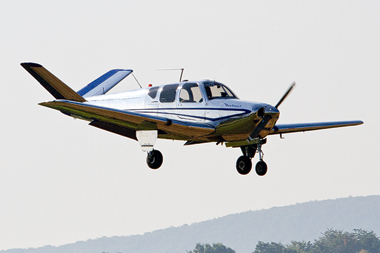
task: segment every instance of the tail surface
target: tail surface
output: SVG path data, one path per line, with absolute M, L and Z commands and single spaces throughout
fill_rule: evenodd
M 133 72 L 133 70 L 127 69 L 113 69 L 115 70 L 111 70 L 95 80 L 80 90 L 79 89 L 78 94 L 84 97 L 84 98 L 98 95 L 102 95 L 106 93 L 115 86 L 126 77 Z
M 59 79 L 51 73 L 41 65 L 36 63 L 21 63 L 21 66 L 33 76 L 43 87 L 57 99 L 63 99 L 80 102 L 84 102 L 86 101 L 83 97 L 73 90 Z

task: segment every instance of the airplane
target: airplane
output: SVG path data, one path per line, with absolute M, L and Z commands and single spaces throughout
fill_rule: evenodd
M 230 88 L 223 84 L 214 80 L 190 81 L 182 80 L 182 72 L 179 82 L 145 88 L 112 94 L 105 94 L 126 77 L 132 73 L 132 69 L 113 69 L 106 73 L 76 92 L 64 83 L 41 65 L 36 63 L 20 63 L 23 68 L 33 76 L 56 100 L 39 103 L 40 105 L 57 110 L 71 117 L 89 121 L 89 125 L 138 141 L 143 151 L 147 153 L 146 163 L 152 169 L 157 169 L 163 164 L 163 156 L 159 150 L 153 149 L 157 138 L 186 141 L 184 145 L 192 145 L 212 142 L 230 147 L 241 149 L 242 155 L 237 159 L 236 166 L 237 171 L 242 175 L 248 174 L 252 168 L 252 160 L 257 152 L 260 157 L 255 168 L 257 174 L 263 177 L 267 172 L 267 165 L 263 160 L 262 145 L 267 143 L 267 136 L 278 135 L 282 138 L 283 134 L 357 125 L 364 124 L 361 120 L 311 123 L 277 124 L 280 114 L 279 107 L 294 87 L 294 82 L 275 106 L 264 103 L 252 102 L 240 100 Z

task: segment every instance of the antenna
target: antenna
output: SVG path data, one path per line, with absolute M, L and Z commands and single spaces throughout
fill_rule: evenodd
M 141 89 L 142 87 L 137 79 L 132 72 L 132 75 L 140 87 Z
M 184 72 L 184 68 L 181 68 L 177 69 L 158 69 L 159 71 L 174 70 L 181 70 L 180 79 L 179 77 L 179 82 L 182 82 L 183 72 Z

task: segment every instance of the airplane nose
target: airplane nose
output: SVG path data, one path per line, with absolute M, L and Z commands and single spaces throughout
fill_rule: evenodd
M 272 117 L 279 114 L 279 110 L 275 107 L 267 104 L 256 104 L 253 108 L 253 113 L 254 111 L 259 118 L 263 118 L 265 115 L 272 116 Z
M 269 105 L 268 104 L 265 108 L 265 114 L 278 114 L 279 112 L 279 111 L 276 107 Z

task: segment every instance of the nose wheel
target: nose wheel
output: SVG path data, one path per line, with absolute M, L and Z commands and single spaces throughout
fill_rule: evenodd
M 260 140 L 260 142 L 261 143 L 248 146 L 244 146 L 240 148 L 242 149 L 243 155 L 239 157 L 236 164 L 236 168 L 239 174 L 244 175 L 246 175 L 251 171 L 252 167 L 252 163 L 251 159 L 254 157 L 256 152 L 259 153 L 259 160 L 256 165 L 255 170 L 258 176 L 264 176 L 267 172 L 267 165 L 263 160 L 264 153 L 263 153 L 262 149 L 262 145 L 266 143 L 266 139 Z
M 257 163 L 255 168 L 257 175 L 262 176 L 264 176 L 267 172 L 267 164 L 263 161 L 262 160 Z

